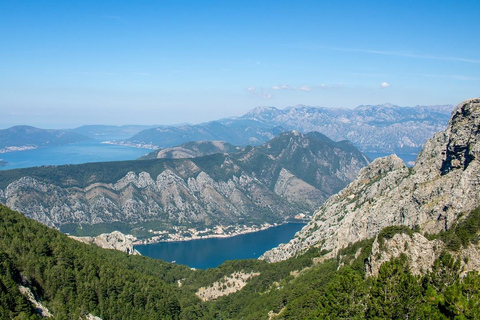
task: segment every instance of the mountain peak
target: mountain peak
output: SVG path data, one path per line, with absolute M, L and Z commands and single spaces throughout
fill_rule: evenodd
M 445 174 L 454 169 L 461 168 L 465 170 L 472 160 L 476 159 L 480 159 L 480 143 L 479 139 L 480 129 L 480 98 L 468 100 L 457 106 L 453 113 L 445 134 L 447 138 L 447 144 L 445 152 L 445 158 L 442 164 L 442 174 Z
M 340 249 L 358 241 L 375 237 L 385 226 L 402 225 L 412 228 L 419 227 L 422 232 L 437 233 L 450 228 L 462 213 L 475 209 L 480 202 L 480 185 L 479 181 L 480 163 L 480 99 L 469 99 L 458 105 L 453 112 L 446 130 L 436 134 L 425 144 L 414 168 L 408 169 L 399 158 L 394 155 L 376 160 L 360 171 L 359 175 L 350 185 L 331 197 L 317 210 L 312 219 L 288 244 L 284 244 L 266 253 L 263 258 L 269 261 L 277 261 L 289 258 L 313 246 L 317 246 L 321 250 L 331 250 L 331 256 L 336 255 Z

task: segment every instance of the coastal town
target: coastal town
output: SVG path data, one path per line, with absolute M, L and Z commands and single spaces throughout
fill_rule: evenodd
M 214 229 L 206 228 L 202 230 L 198 230 L 195 228 L 189 228 L 177 226 L 173 226 L 173 231 L 161 231 L 149 230 L 149 233 L 155 235 L 146 239 L 134 241 L 133 245 L 150 244 L 164 242 L 169 242 L 186 241 L 211 238 L 225 238 L 265 230 L 272 227 L 278 226 L 280 224 L 274 223 L 275 224 L 265 223 L 258 226 L 256 225 L 248 226 L 244 225 L 230 226 L 224 226 L 220 225 L 213 228 Z

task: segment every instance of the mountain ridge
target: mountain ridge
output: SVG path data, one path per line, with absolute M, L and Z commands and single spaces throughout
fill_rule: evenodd
M 460 103 L 453 112 L 446 130 L 437 133 L 425 143 L 414 167 L 410 169 L 395 155 L 374 160 L 371 164 L 360 171 L 358 177 L 344 189 L 327 200 L 315 213 L 311 221 L 288 243 L 280 246 L 264 254 L 262 258 L 268 261 L 279 261 L 295 255 L 312 246 L 329 251 L 331 256 L 335 256 L 339 250 L 354 242 L 373 237 L 383 228 L 392 225 L 403 225 L 411 228 L 418 227 L 422 232 L 435 233 L 449 229 L 462 213 L 476 208 L 480 202 L 480 98 L 473 98 Z
M 119 145 L 142 146 L 148 146 L 153 149 L 173 147 L 190 141 L 213 140 L 221 140 L 236 145 L 244 146 L 249 144 L 258 145 L 265 142 L 281 132 L 295 130 L 305 133 L 313 131 L 321 132 L 336 141 L 349 140 L 363 152 L 390 153 L 418 153 L 425 141 L 436 132 L 444 129 L 454 106 L 449 105 L 402 107 L 389 104 L 383 105 L 361 105 L 354 109 L 316 107 L 299 105 L 280 109 L 273 107 L 258 107 L 241 116 L 226 118 L 194 125 L 172 126 L 167 126 L 141 131 L 129 139 L 112 142 Z
M 30 126 L 23 125 L 21 126 L 16 126 L 0 130 L 0 153 L 15 151 L 19 151 L 29 149 L 33 149 L 41 147 L 54 146 L 67 144 L 90 140 L 87 136 L 65 130 L 46 129 L 42 129 Z
M 196 225 L 200 227 L 216 225 L 279 223 L 290 217 L 313 210 L 331 194 L 339 190 L 352 180 L 358 170 L 368 163 L 368 159 L 354 147 L 344 142 L 336 143 L 320 134 L 304 135 L 297 132 L 281 134 L 266 144 L 256 147 L 247 147 L 238 152 L 229 154 L 216 154 L 190 159 L 163 159 L 128 161 L 8 170 L 0 172 L 0 201 L 47 225 L 58 227 L 67 223 L 74 224 L 84 223 L 91 224 L 121 222 L 129 223 L 156 220 L 161 221 L 166 225 Z
M 355 144 L 359 149 L 365 152 L 372 152 L 417 153 L 425 141 L 436 132 L 444 129 L 453 108 L 451 105 L 429 106 L 401 107 L 389 104 L 383 105 L 362 105 L 353 109 L 337 108 L 314 107 L 301 105 L 278 109 L 274 107 L 260 107 L 252 110 L 239 118 L 249 119 L 281 126 L 291 130 L 294 129 L 302 132 L 317 131 L 325 134 L 335 141 L 348 140 Z

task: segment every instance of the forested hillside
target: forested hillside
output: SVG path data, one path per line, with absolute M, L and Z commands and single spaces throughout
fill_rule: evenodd
M 480 277 L 476 271 L 460 277 L 461 265 L 457 253 L 478 242 L 480 208 L 468 214 L 450 233 L 440 235 L 440 239 L 459 239 L 453 250 L 443 251 L 430 270 L 419 276 L 411 275 L 405 255 L 384 263 L 376 277 L 365 278 L 365 261 L 370 254 L 373 239 L 356 243 L 341 251 L 336 259 L 322 260 L 323 253 L 314 248 L 301 256 L 277 263 L 254 260 L 229 261 L 214 269 L 192 271 L 188 268 L 144 257 L 132 256 L 79 243 L 20 214 L 0 206 L 0 318 L 40 319 L 32 305 L 19 291 L 18 284 L 31 288 L 34 294 L 56 319 L 78 319 L 91 314 L 105 319 L 314 319 L 337 318 L 360 319 L 368 318 L 477 319 L 480 312 Z M 236 293 L 221 296 L 232 283 L 226 280 L 241 272 L 252 275 L 245 287 Z M 203 288 L 211 287 L 214 282 L 222 284 L 217 298 L 202 302 L 195 294 Z M 390 238 L 396 233 L 408 230 L 388 229 L 380 237 Z

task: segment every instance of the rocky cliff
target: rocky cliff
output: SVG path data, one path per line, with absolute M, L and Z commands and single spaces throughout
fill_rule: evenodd
M 412 274 L 419 275 L 431 270 L 435 262 L 441 255 L 445 249 L 459 262 L 462 275 L 471 271 L 480 270 L 480 243 L 471 243 L 460 250 L 448 250 L 447 245 L 442 240 L 438 239 L 430 240 L 420 233 L 415 233 L 410 234 L 404 233 L 397 233 L 390 239 L 384 239 L 380 240 L 376 237 L 372 247 L 372 251 L 366 263 L 366 276 L 377 276 L 382 264 L 403 254 L 406 256 Z
M 358 171 L 369 162 L 357 149 L 347 142 L 334 142 L 319 133 L 304 135 L 297 132 L 289 132 L 281 135 L 259 147 L 247 147 L 234 154 L 217 154 L 198 158 L 173 160 L 169 159 L 144 160 L 10 170 L 0 172 L 0 200 L 12 208 L 47 225 L 58 227 L 68 223 L 91 224 L 120 222 L 130 224 L 155 220 L 160 221 L 166 226 L 192 225 L 207 226 L 223 225 L 277 223 L 303 212 L 311 212 L 333 193 L 337 192 L 350 182 Z
M 452 113 L 446 130 L 436 134 L 426 142 L 413 168 L 407 168 L 401 160 L 395 155 L 374 160 L 368 167 L 361 170 L 356 180 L 341 191 L 327 200 L 315 213 L 312 219 L 290 242 L 265 253 L 261 258 L 271 261 L 285 260 L 313 246 L 329 251 L 329 256 L 335 256 L 340 249 L 360 240 L 375 237 L 384 227 L 392 225 L 402 225 L 418 229 L 422 232 L 435 233 L 449 229 L 463 212 L 471 211 L 478 206 L 480 201 L 480 98 L 467 100 L 458 105 Z

